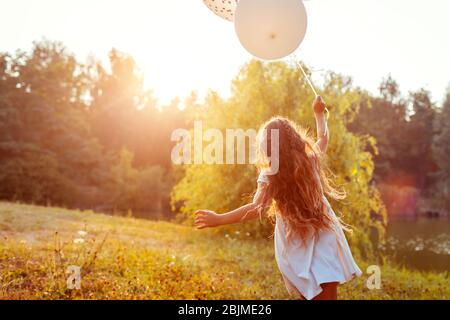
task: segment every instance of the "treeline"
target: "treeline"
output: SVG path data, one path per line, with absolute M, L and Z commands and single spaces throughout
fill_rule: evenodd
M 91 59 L 86 63 L 80 63 L 61 43 L 44 41 L 35 43 L 31 52 L 0 53 L 0 199 L 48 205 L 54 205 L 122 212 L 132 211 L 145 216 L 157 217 L 170 214 L 169 201 L 169 192 L 173 183 L 170 158 L 171 143 L 169 138 L 173 129 L 185 126 L 185 112 L 180 111 L 178 99 L 166 106 L 160 106 L 150 91 L 143 87 L 143 76 L 132 57 L 113 49 L 110 53 L 110 71 L 98 61 Z
M 131 56 L 112 49 L 109 56 L 109 65 L 105 66 L 93 58 L 83 64 L 59 42 L 40 41 L 35 43 L 31 52 L 0 53 L 0 199 L 4 200 L 82 208 L 92 208 L 103 211 L 128 213 L 154 218 L 171 216 L 170 201 L 171 190 L 184 175 L 184 171 L 172 169 L 170 156 L 173 145 L 169 138 L 175 128 L 189 128 L 194 118 L 207 112 L 208 104 L 199 105 L 195 93 L 184 102 L 184 108 L 180 108 L 181 103 L 178 98 L 168 105 L 161 105 L 151 92 L 143 87 L 144 76 Z M 448 157 L 450 145 L 450 94 L 443 108 L 432 103 L 427 91 L 418 91 L 403 99 L 393 79 L 386 79 L 380 89 L 380 96 L 363 98 L 367 95 L 361 91 L 361 103 L 355 104 L 355 112 L 346 113 L 348 129 L 359 135 L 372 135 L 377 141 L 370 150 L 375 156 L 375 182 L 386 190 L 390 188 L 411 188 L 415 193 L 407 192 L 402 201 L 389 199 L 390 192 L 383 193 L 389 209 L 395 212 L 417 207 L 418 199 L 425 199 L 430 208 L 442 209 L 449 206 L 450 171 Z M 212 93 L 206 101 L 220 99 Z
M 450 167 L 449 163 L 450 139 L 450 89 L 442 107 L 431 100 L 429 92 L 423 89 L 410 93 L 406 96 L 402 96 L 398 84 L 389 76 L 380 84 L 380 97 L 371 97 L 366 103 L 362 104 L 354 120 L 350 123 L 349 128 L 353 131 L 360 134 L 368 134 L 376 138 L 376 144 L 371 151 L 375 156 L 375 171 L 374 180 L 380 188 L 385 203 L 391 216 L 396 215 L 410 215 L 425 214 L 433 216 L 448 214 L 450 206 Z

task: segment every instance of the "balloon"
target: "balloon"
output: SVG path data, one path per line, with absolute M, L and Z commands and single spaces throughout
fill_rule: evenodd
M 265 60 L 274 60 L 282 58 L 294 52 L 299 46 L 305 37 L 307 26 L 307 16 L 305 6 L 301 0 L 240 0 L 237 6 L 235 16 L 235 28 L 238 38 L 245 49 L 258 58 Z
M 203 1 L 207 7 L 217 15 L 222 18 L 230 21 L 234 21 L 234 17 L 237 4 L 239 0 L 203 0 Z

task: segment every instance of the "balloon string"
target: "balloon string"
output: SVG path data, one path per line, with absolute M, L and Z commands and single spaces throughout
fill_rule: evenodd
M 297 65 L 298 65 L 302 72 L 307 82 L 311 88 L 316 97 L 318 97 L 318 93 L 316 91 L 314 86 L 311 81 L 309 77 L 306 73 L 301 63 L 296 60 Z
M 295 55 L 294 56 L 294 60 L 299 67 L 303 74 L 307 82 L 315 95 L 316 99 L 319 96 L 315 88 L 310 79 L 310 78 L 305 71 L 302 65 L 297 59 Z M 328 108 L 325 108 L 327 119 L 328 121 L 330 114 Z

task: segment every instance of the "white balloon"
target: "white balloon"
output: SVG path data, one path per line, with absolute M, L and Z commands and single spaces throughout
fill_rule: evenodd
M 301 0 L 240 0 L 237 6 L 235 16 L 235 28 L 238 38 L 245 49 L 258 58 L 266 60 L 274 60 L 282 58 L 292 53 L 299 47 L 305 36 L 307 27 L 307 16 L 305 6 Z
M 203 0 L 203 1 L 207 7 L 217 15 L 220 17 L 229 21 L 234 21 L 234 17 L 237 4 L 239 0 Z

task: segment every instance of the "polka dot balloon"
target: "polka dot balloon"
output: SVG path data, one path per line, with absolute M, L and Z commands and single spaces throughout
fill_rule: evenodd
M 203 0 L 203 1 L 207 7 L 217 15 L 220 17 L 229 21 L 234 21 L 234 17 L 237 4 L 240 0 Z

